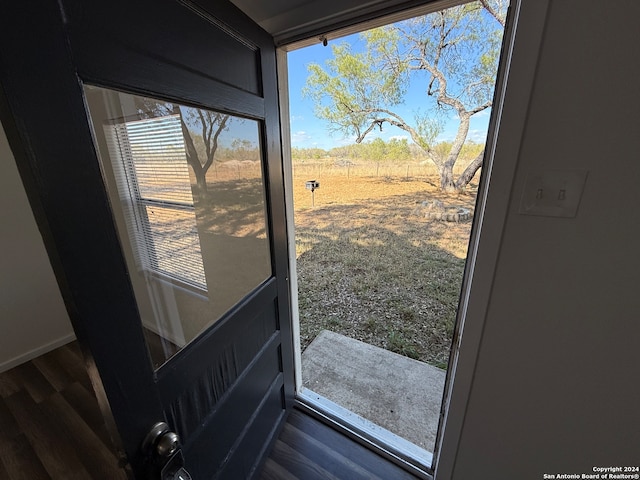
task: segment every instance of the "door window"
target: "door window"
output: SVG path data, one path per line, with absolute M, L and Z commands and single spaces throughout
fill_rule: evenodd
M 85 92 L 106 184 L 153 364 L 157 367 L 218 320 L 239 301 L 272 275 L 267 220 L 259 122 L 222 113 L 85 85 Z

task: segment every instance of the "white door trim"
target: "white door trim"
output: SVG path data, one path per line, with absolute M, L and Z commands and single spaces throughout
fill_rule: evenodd
M 455 463 L 462 435 L 467 407 L 472 392 L 473 382 L 492 290 L 494 277 L 511 197 L 520 148 L 525 132 L 530 100 L 534 87 L 539 55 L 545 26 L 549 0 L 512 0 L 509 27 L 505 33 L 502 64 L 498 79 L 482 175 L 475 214 L 477 223 L 472 232 L 457 322 L 457 335 L 448 371 L 440 428 L 435 451 L 435 479 L 454 479 Z

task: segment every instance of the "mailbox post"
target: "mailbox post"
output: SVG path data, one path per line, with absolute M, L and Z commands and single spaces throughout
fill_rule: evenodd
M 315 206 L 314 191 L 320 187 L 320 183 L 315 180 L 311 180 L 306 182 L 306 189 L 311 191 L 312 197 L 312 207 L 314 207 Z

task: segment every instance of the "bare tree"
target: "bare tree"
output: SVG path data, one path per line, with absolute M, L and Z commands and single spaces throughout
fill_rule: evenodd
M 178 115 L 184 140 L 187 161 L 193 171 L 198 189 L 201 195 L 206 196 L 208 192 L 206 177 L 207 172 L 214 162 L 216 152 L 219 146 L 219 138 L 222 132 L 228 128 L 230 120 L 230 115 L 199 108 L 186 107 L 176 104 L 148 99 L 143 99 L 138 106 L 139 113 L 145 117 L 153 117 L 173 115 Z
M 215 154 L 219 145 L 218 141 L 221 133 L 227 128 L 229 120 L 229 115 L 196 108 L 183 108 L 178 111 L 181 111 L 180 120 L 185 142 L 187 162 L 193 170 L 199 191 L 203 195 L 207 195 L 208 191 L 206 176 L 207 172 L 213 163 Z M 198 149 L 194 140 L 195 136 L 199 135 L 204 145 L 204 149 Z M 196 134 L 195 130 L 190 130 L 190 125 L 193 129 L 197 128 L 200 130 Z

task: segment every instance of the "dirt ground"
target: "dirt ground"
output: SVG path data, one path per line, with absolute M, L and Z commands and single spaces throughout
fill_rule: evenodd
M 320 168 L 294 164 L 294 195 L 298 280 L 302 349 L 306 347 L 323 328 L 442 367 L 447 363 L 472 221 L 449 222 L 427 218 L 424 202 L 440 201 L 445 206 L 473 210 L 477 185 L 473 183 L 463 193 L 446 195 L 437 189 L 437 177 L 431 172 L 420 173 L 418 166 L 397 165 L 393 176 L 390 168 L 381 176 L 379 166 L 371 164 L 367 170 L 348 167 Z M 311 192 L 304 187 L 307 180 L 317 180 L 320 184 L 312 206 Z

